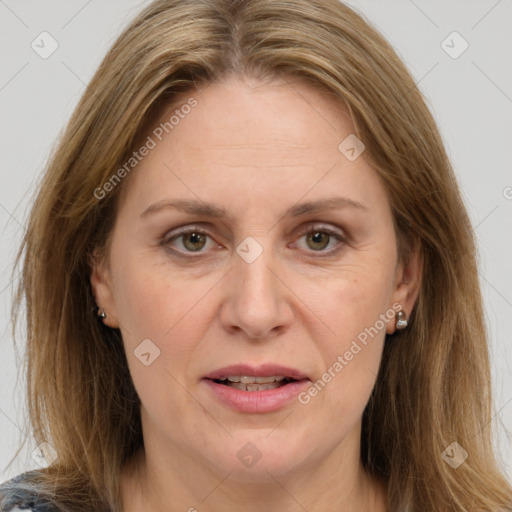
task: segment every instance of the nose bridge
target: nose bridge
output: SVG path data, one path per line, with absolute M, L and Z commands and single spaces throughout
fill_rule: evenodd
M 236 267 L 235 271 L 237 283 L 237 291 L 243 294 L 243 298 L 257 302 L 261 300 L 270 301 L 275 301 L 274 294 L 276 290 L 276 286 L 275 277 L 270 270 L 275 262 L 275 257 L 272 253 L 272 248 L 269 236 L 264 240 L 262 236 L 257 241 L 255 237 L 248 236 L 237 246 L 236 250 L 237 256 L 235 265 Z
M 246 332 L 250 337 L 259 338 L 275 328 L 286 323 L 290 320 L 290 316 L 285 313 L 287 309 L 283 294 L 283 287 L 279 279 L 275 276 L 276 258 L 272 251 L 272 245 L 269 237 L 265 239 L 261 238 L 257 240 L 253 237 L 247 237 L 237 246 L 234 261 L 234 269 L 229 294 L 228 305 L 223 316 L 225 327 L 237 326 Z

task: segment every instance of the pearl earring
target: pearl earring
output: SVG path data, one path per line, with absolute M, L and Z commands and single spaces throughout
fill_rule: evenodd
M 405 329 L 407 327 L 408 323 L 407 316 L 405 312 L 406 311 L 401 310 L 397 312 L 396 319 L 396 329 L 401 330 Z

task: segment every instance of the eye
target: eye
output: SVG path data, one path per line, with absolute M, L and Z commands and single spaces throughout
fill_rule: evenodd
M 325 226 L 319 225 L 310 226 L 306 231 L 301 232 L 301 238 L 304 237 L 308 248 L 315 252 L 319 252 L 324 254 L 331 255 L 341 249 L 341 247 L 347 240 L 343 233 L 337 231 Z M 328 250 L 325 250 L 333 240 L 337 240 L 338 243 L 332 244 L 336 248 Z
M 174 252 L 179 254 L 190 253 L 205 253 L 210 240 L 210 246 L 221 247 L 214 243 L 210 235 L 198 226 L 189 226 L 166 234 L 160 241 L 160 245 L 167 247 L 172 246 L 178 249 Z M 347 238 L 343 233 L 322 225 L 314 225 L 305 230 L 300 233 L 300 238 L 306 237 L 306 251 L 321 253 L 324 255 L 331 255 L 338 252 L 347 240 Z M 329 245 L 334 245 L 334 249 L 325 250 Z M 337 243 L 332 244 L 333 238 Z M 296 241 L 293 245 L 297 245 Z M 182 247 L 176 247 L 177 245 Z
M 202 249 L 207 245 L 207 240 L 212 238 L 201 229 L 197 227 L 191 226 L 165 235 L 161 242 L 161 244 L 165 246 L 174 245 L 175 242 L 179 242 L 180 247 L 178 252 L 206 252 Z

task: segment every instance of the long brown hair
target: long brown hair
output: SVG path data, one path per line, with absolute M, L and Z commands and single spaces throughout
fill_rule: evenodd
M 18 259 L 24 263 L 13 318 L 16 323 L 23 298 L 27 308 L 27 374 L 29 415 L 36 442 L 48 441 L 58 453 L 58 459 L 40 474 L 40 484 L 70 510 L 120 510 L 119 480 L 122 468 L 143 443 L 138 398 L 131 380 L 119 330 L 103 327 L 94 314 L 95 303 L 90 284 L 90 257 L 94 249 L 105 247 L 113 225 L 122 180 L 99 200 L 97 190 L 123 166 L 146 131 L 148 119 L 177 94 L 232 74 L 260 77 L 302 77 L 318 84 L 348 107 L 357 135 L 366 145 L 365 155 L 387 187 L 402 258 L 407 259 L 407 250 L 415 240 L 423 256 L 423 281 L 410 327 L 386 343 L 377 382 L 363 418 L 361 459 L 366 469 L 387 482 L 390 511 L 500 511 L 512 505 L 512 490 L 495 462 L 490 431 L 492 408 L 488 351 L 471 226 L 436 125 L 415 82 L 388 42 L 365 19 L 337 0 L 157 0 L 142 11 L 112 46 L 83 95 L 49 163 L 34 204 Z M 454 440 L 467 451 L 468 459 L 454 470 L 441 455 Z

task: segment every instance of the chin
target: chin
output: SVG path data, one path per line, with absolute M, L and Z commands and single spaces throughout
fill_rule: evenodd
M 275 432 L 270 434 L 267 430 L 259 432 L 252 430 L 231 440 L 230 446 L 220 452 L 213 462 L 225 472 L 230 472 L 230 479 L 241 481 L 259 483 L 274 481 L 274 477 L 286 474 L 298 469 L 298 467 L 309 457 L 304 448 L 309 445 L 299 440 L 284 439 L 277 435 L 272 439 Z

